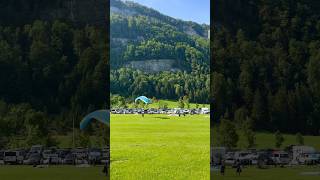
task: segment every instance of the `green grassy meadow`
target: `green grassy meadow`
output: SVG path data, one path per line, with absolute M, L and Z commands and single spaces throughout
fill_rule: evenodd
M 236 175 L 235 169 L 227 168 L 224 176 L 220 175 L 220 171 L 212 171 L 211 177 L 212 179 L 225 180 L 316 180 L 320 179 L 320 175 L 304 175 L 300 173 L 312 172 L 319 173 L 320 173 L 320 167 L 290 167 L 281 168 L 259 169 L 255 167 L 251 167 L 253 168 L 244 168 L 240 176 Z
M 102 172 L 103 167 L 101 166 L 91 167 L 87 168 L 83 168 L 72 166 L 52 166 L 44 168 L 35 168 L 31 166 L 25 166 L 19 165 L 17 166 L 13 165 L 11 166 L 0 166 L 0 179 L 3 180 L 92 180 L 106 180 L 107 178 Z
M 256 134 L 256 144 L 255 148 L 260 149 L 275 148 L 275 139 L 274 134 L 270 133 L 259 132 L 257 133 Z M 320 151 L 320 136 L 303 136 L 304 138 L 304 144 L 310 146 L 314 147 L 318 150 Z M 281 148 L 285 148 L 285 147 L 290 145 L 297 144 L 295 135 L 287 134 L 283 134 L 285 140 L 284 141 L 281 147 Z M 246 145 L 246 141 L 244 136 L 239 131 L 238 133 L 239 135 L 238 148 L 243 149 L 245 149 Z M 211 132 L 213 136 L 211 136 L 213 143 L 217 142 L 217 132 L 215 128 L 211 130 Z
M 137 180 L 154 179 L 168 180 L 177 179 L 210 179 L 209 161 L 210 151 L 210 119 L 208 115 L 197 115 L 182 117 L 163 115 L 146 115 L 143 117 L 140 115 L 119 115 L 111 114 L 110 148 L 111 152 L 111 179 L 133 179 Z
M 153 103 L 148 105 L 148 108 L 159 108 L 159 103 L 163 103 L 167 104 L 168 108 L 177 108 L 178 106 L 178 101 L 166 100 L 157 100 L 157 102 L 153 102 Z M 210 105 L 208 104 L 198 104 L 198 108 L 204 108 L 202 107 L 210 108 Z M 196 108 L 196 103 L 190 103 L 190 108 Z M 134 103 L 132 103 L 127 106 L 130 108 L 134 108 Z

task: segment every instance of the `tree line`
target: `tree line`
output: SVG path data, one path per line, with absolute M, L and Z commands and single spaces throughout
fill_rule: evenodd
M 234 24 L 218 15 L 215 20 L 221 26 L 215 27 L 211 49 L 213 56 L 211 74 L 211 83 L 212 101 L 214 105 L 213 124 L 219 123 L 223 119 L 227 119 L 237 124 L 241 124 L 249 119 L 254 131 L 270 131 L 274 132 L 278 130 L 285 133 L 297 133 L 319 135 L 320 131 L 320 50 L 320 35 L 319 6 L 317 2 L 296 0 L 266 1 L 262 0 L 249 3 L 239 1 L 237 7 L 241 8 L 241 12 L 250 12 L 256 16 L 247 22 L 243 21 L 239 24 Z M 229 12 L 228 16 L 236 15 L 237 10 Z M 222 2 L 227 7 L 231 6 L 228 1 Z M 247 13 L 236 17 L 240 19 L 245 17 Z
M 49 134 L 49 130 L 52 129 L 61 133 L 72 128 L 72 119 L 76 118 L 76 124 L 78 124 L 83 115 L 93 110 L 108 107 L 108 100 L 107 85 L 109 76 L 107 56 L 108 56 L 106 36 L 104 29 L 92 26 L 79 27 L 75 27 L 71 24 L 61 20 L 49 21 L 44 21 L 36 20 L 32 23 L 19 26 L 0 26 L 0 84 L 1 114 L 0 118 L 1 132 L 1 140 L 10 143 L 10 137 L 27 137 L 29 132 L 35 133 L 33 137 L 37 136 L 41 138 L 43 134 Z
M 149 97 L 155 97 L 158 99 L 172 99 L 176 100 L 183 96 L 187 95 L 190 101 L 191 102 L 204 104 L 209 102 L 210 86 L 210 82 L 209 75 L 204 74 L 195 72 L 190 73 L 184 72 L 162 72 L 151 74 L 146 73 L 138 70 L 134 70 L 129 68 L 121 68 L 117 70 L 111 70 L 110 75 L 110 92 L 113 94 L 118 94 L 125 97 L 136 97 L 142 95 Z

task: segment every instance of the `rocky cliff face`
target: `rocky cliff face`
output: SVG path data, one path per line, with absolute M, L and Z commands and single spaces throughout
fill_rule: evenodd
M 163 71 L 169 71 L 174 72 L 180 70 L 177 68 L 175 68 L 176 61 L 171 59 L 158 59 L 156 60 L 152 60 L 136 61 L 132 61 L 125 65 L 125 67 L 127 67 L 150 73 L 155 73 Z
M 0 7 L 1 25 L 16 25 L 30 23 L 36 19 L 47 20 L 61 19 L 65 19 L 81 25 L 89 24 L 94 25 L 105 25 L 107 21 L 106 22 L 109 9 L 109 4 L 107 0 L 52 0 L 48 1 L 42 0 L 31 0 L 27 1 L 23 0 L 9 0 L 0 2 Z

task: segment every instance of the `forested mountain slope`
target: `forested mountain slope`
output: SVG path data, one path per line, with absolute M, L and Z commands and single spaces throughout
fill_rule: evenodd
M 0 25 L 21 25 L 31 23 L 36 19 L 40 20 L 47 21 L 62 19 L 73 23 L 76 25 L 82 26 L 88 24 L 92 25 L 105 26 L 107 18 L 108 13 L 106 13 L 108 6 L 108 1 L 102 0 L 49 0 L 51 1 L 43 0 L 8 0 L 0 2 Z
M 152 9 L 133 2 L 125 2 L 117 0 L 111 0 L 110 28 L 111 40 L 110 49 L 111 79 L 111 93 L 120 94 L 127 97 L 142 94 L 159 98 L 177 99 L 182 96 L 188 95 L 192 101 L 204 102 L 207 101 L 209 93 L 209 72 L 210 56 L 208 34 L 209 26 L 175 19 L 162 14 Z M 154 73 L 152 75 L 147 73 Z
M 215 21 L 219 26 L 214 32 L 212 49 L 213 53 L 211 84 L 213 95 L 214 111 L 214 120 L 219 121 L 223 119 L 227 119 L 241 124 L 246 121 L 250 122 L 255 130 L 273 131 L 277 130 L 290 133 L 320 134 L 320 124 L 320 19 L 320 7 L 318 1 L 293 0 L 279 0 L 233 1 L 217 0 L 216 8 Z
M 28 3 L 17 0 L 8 1 L 1 2 L 0 13 L 7 13 L 0 16 L 0 40 L 0 146 L 23 147 L 38 143 L 46 145 L 54 145 L 49 134 L 58 134 L 68 132 L 72 127 L 72 120 L 75 120 L 76 126 L 85 114 L 96 109 L 106 108 L 108 104 L 107 82 L 109 77 L 108 64 L 107 34 L 104 25 L 97 25 L 98 17 L 91 19 L 90 23 L 71 21 L 69 17 L 61 18 L 55 17 L 45 18 L 38 16 L 43 12 L 54 15 L 55 7 L 50 5 L 64 4 L 71 1 L 44 1 L 36 0 Z M 91 8 L 81 5 L 80 1 L 74 1 L 79 8 Z M 68 11 L 69 9 L 62 6 L 60 11 Z M 24 16 L 24 14 L 34 13 L 34 16 Z M 104 1 L 94 1 L 103 5 Z M 52 12 L 46 8 L 53 8 Z

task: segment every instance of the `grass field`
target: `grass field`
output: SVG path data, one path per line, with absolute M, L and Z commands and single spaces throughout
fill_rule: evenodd
M 133 179 L 137 180 L 154 179 L 168 180 L 177 179 L 210 179 L 209 159 L 210 153 L 209 142 L 210 144 L 209 116 L 205 115 L 197 115 L 182 117 L 163 115 L 147 115 L 143 118 L 139 115 L 117 115 L 113 114 L 111 117 L 111 146 L 111 179 Z
M 159 102 L 162 103 L 166 103 L 169 109 L 170 108 L 177 108 L 178 106 L 178 101 L 164 100 L 158 100 L 158 102 L 153 102 L 153 103 L 148 105 L 148 108 L 159 108 Z M 198 104 L 198 108 L 204 108 L 202 107 L 210 108 L 210 105 L 208 104 Z M 190 103 L 190 108 L 196 108 L 196 103 Z M 128 105 L 130 109 L 131 108 L 134 108 L 134 103 Z
M 274 134 L 270 133 L 263 133 L 259 132 L 257 133 L 256 134 L 256 147 L 254 147 L 258 149 L 275 148 L 275 139 Z M 304 136 L 304 144 L 310 146 L 314 147 L 318 150 L 320 151 L 320 136 Z M 289 145 L 297 144 L 295 135 L 284 134 L 284 143 L 283 143 L 281 148 L 283 148 Z M 245 136 L 242 136 L 240 132 L 237 134 L 241 135 L 239 137 L 238 148 L 244 149 L 246 146 L 246 141 L 244 137 Z M 215 129 L 211 130 L 211 131 L 213 135 L 211 137 L 214 143 L 217 142 L 217 132 Z
M 107 178 L 102 172 L 103 167 L 101 166 L 91 167 L 87 168 L 83 168 L 72 166 L 52 166 L 45 168 L 35 168 L 31 166 L 23 166 L 0 166 L 0 179 L 3 180 L 106 180 Z
M 320 167 L 292 167 L 280 168 L 260 169 L 253 167 L 251 168 L 244 168 L 242 173 L 241 176 L 236 175 L 235 170 L 236 169 L 227 168 L 225 174 L 225 176 L 220 175 L 219 171 L 212 171 L 211 179 L 224 180 L 318 180 L 320 179 L 320 175 L 304 175 L 300 173 L 307 173 L 311 172 L 320 173 Z

